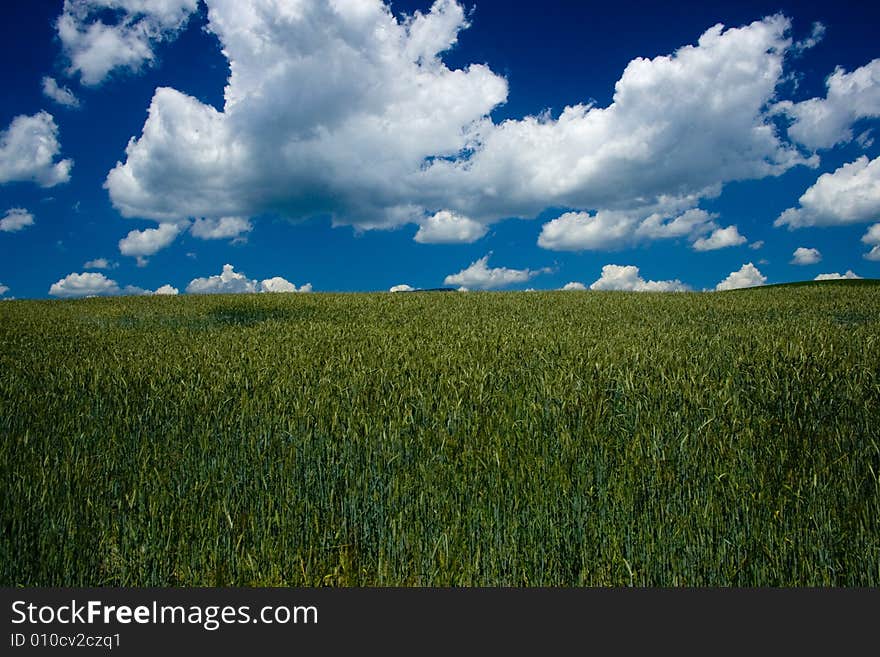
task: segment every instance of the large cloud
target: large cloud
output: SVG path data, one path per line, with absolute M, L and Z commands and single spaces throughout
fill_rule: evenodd
M 130 285 L 121 288 L 116 281 L 108 278 L 103 273 L 89 272 L 83 273 L 72 273 L 51 285 L 49 295 L 61 298 L 75 298 L 97 296 L 136 295 L 162 295 L 177 294 L 177 289 L 169 285 L 164 285 L 154 291 Z
M 489 254 L 471 263 L 467 268 L 457 273 L 446 276 L 444 280 L 444 285 L 454 285 L 470 289 L 495 289 L 518 283 L 525 282 L 542 273 L 547 273 L 548 269 L 533 270 L 527 269 L 520 270 L 503 267 L 495 268 L 488 268 Z
M 63 10 L 56 22 L 56 29 L 69 63 L 68 74 L 78 74 L 85 85 L 98 85 L 116 68 L 135 70 L 154 59 L 154 43 L 174 37 L 198 6 L 198 0 L 65 0 Z
M 642 278 L 638 267 L 631 265 L 623 266 L 610 264 L 603 266 L 600 278 L 590 285 L 590 290 L 606 290 L 652 292 L 688 291 L 689 287 L 677 279 L 661 281 L 646 280 Z M 570 283 L 564 289 L 577 289 Z
M 120 252 L 124 255 L 141 258 L 154 254 L 170 245 L 176 238 L 181 230 L 179 224 L 167 223 L 161 223 L 156 229 L 134 230 L 130 231 L 126 237 L 121 239 L 118 244 Z
M 813 150 L 832 147 L 840 143 L 853 140 L 852 126 L 859 119 L 880 117 L 880 59 L 876 59 L 850 73 L 839 67 L 834 72 L 827 80 L 827 98 L 815 98 L 797 103 L 782 101 L 776 106 L 794 121 L 788 129 L 789 137 Z
M 223 267 L 221 274 L 202 278 L 193 279 L 186 288 L 187 293 L 200 294 L 232 294 L 266 292 L 312 292 L 311 284 L 305 284 L 298 288 L 282 277 L 275 277 L 261 281 L 250 279 L 244 274 L 235 271 L 234 266 L 226 263 Z
M 531 217 L 550 206 L 582 211 L 623 211 L 630 221 L 640 221 L 655 213 L 670 219 L 718 192 L 726 181 L 779 175 L 797 164 L 817 164 L 778 137 L 768 108 L 783 77 L 783 60 L 792 46 L 787 18 L 775 15 L 740 28 L 711 27 L 698 41 L 667 56 L 632 60 L 615 86 L 613 102 L 607 107 L 581 104 L 565 108 L 558 117 L 544 115 L 494 124 L 487 116 L 508 97 L 506 81 L 481 64 L 452 70 L 440 58 L 467 25 L 463 8 L 453 0 L 437 0 L 430 12 L 399 21 L 380 0 L 347 3 L 306 0 L 291 4 L 241 0 L 208 0 L 210 30 L 219 38 L 231 69 L 221 112 L 172 88 L 157 88 L 141 135 L 129 143 L 125 156 L 105 181 L 114 205 L 122 214 L 169 222 L 191 217 L 213 218 L 274 213 L 293 218 L 322 215 L 366 229 L 418 222 L 423 241 L 433 241 L 431 221 L 442 210 L 484 224 L 509 216 Z M 469 223 L 463 242 L 480 232 Z
M 731 273 L 723 280 L 717 284 L 715 289 L 719 291 L 738 289 L 765 285 L 767 278 L 750 262 L 745 264 L 738 270 Z
M 419 229 L 415 235 L 414 240 L 421 243 L 471 243 L 483 237 L 487 231 L 486 226 L 469 218 L 446 210 L 442 210 L 422 221 Z
M 865 155 L 852 162 L 845 164 L 833 172 L 823 174 L 799 199 L 799 207 L 786 209 L 774 222 L 775 227 L 787 225 L 789 230 L 801 227 L 823 225 L 839 225 L 872 221 L 880 219 L 880 157 L 870 161 Z
M 60 151 L 57 126 L 52 115 L 44 110 L 34 115 L 20 115 L 15 117 L 8 128 L 0 133 L 0 183 L 16 181 L 33 181 L 44 187 L 51 187 L 68 181 L 73 163 L 72 159 L 54 160 Z

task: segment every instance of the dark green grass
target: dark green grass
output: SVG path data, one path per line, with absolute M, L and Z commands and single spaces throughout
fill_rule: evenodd
M 880 585 L 880 287 L 826 282 L 816 285 L 706 294 L 528 293 L 309 295 L 95 299 L 72 302 L 7 302 L 0 305 L 0 585 Z

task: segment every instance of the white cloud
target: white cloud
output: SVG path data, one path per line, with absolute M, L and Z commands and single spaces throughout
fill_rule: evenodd
M 862 277 L 857 275 L 851 270 L 847 270 L 845 274 L 842 275 L 838 273 L 831 273 L 821 274 L 817 276 L 813 279 L 817 281 L 830 280 L 840 280 L 857 279 L 861 279 Z
M 748 245 L 750 246 L 748 247 L 753 250 L 757 250 L 762 249 L 765 243 L 764 240 L 758 240 Z
M 253 227 L 250 221 L 242 217 L 228 216 L 215 219 L 207 218 L 201 218 L 196 220 L 192 225 L 190 232 L 197 238 L 208 240 L 238 238 L 244 233 L 250 232 Z
M 419 229 L 414 237 L 415 241 L 421 243 L 472 243 L 485 235 L 488 229 L 485 225 L 466 217 L 447 210 L 442 210 L 422 221 Z
M 204 294 L 233 293 L 257 293 L 259 283 L 238 272 L 234 272 L 234 266 L 225 263 L 221 274 L 208 277 L 193 279 L 186 288 L 187 293 Z
M 166 295 L 173 296 L 179 294 L 179 290 L 176 288 L 168 284 L 167 284 L 160 287 L 153 292 L 154 295 Z
M 55 26 L 65 54 L 69 60 L 68 75 L 79 74 L 84 85 L 100 84 L 115 69 L 137 70 L 145 63 L 153 62 L 155 56 L 153 48 L 156 43 L 174 37 L 186 23 L 189 17 L 197 8 L 198 0 L 65 0 L 63 11 L 57 20 Z M 117 21 L 106 24 L 103 19 L 108 17 L 108 12 L 112 12 Z
M 57 297 L 68 298 L 107 295 L 115 295 L 120 293 L 120 289 L 117 283 L 100 273 L 71 273 L 50 286 L 49 294 Z
M 718 228 L 713 231 L 709 237 L 697 239 L 692 246 L 695 251 L 708 251 L 741 245 L 747 242 L 747 238 L 740 234 L 736 225 L 732 225 L 725 228 Z
M 9 287 L 0 283 L 0 296 L 5 295 L 6 293 L 9 289 Z
M 873 261 L 880 261 L 880 223 L 872 225 L 861 239 L 862 242 L 872 247 L 870 251 L 863 256 L 865 259 Z
M 105 258 L 95 258 L 97 259 L 90 260 L 84 263 L 83 268 L 86 269 L 112 269 L 117 268 L 118 264 Z
M 59 104 L 68 107 L 74 108 L 79 106 L 79 101 L 69 88 L 59 86 L 57 82 L 53 77 L 46 76 L 42 78 L 42 89 L 45 96 Z
M 821 253 L 816 248 L 798 247 L 793 253 L 793 257 L 790 264 L 801 265 L 811 265 L 820 262 L 822 258 Z
M 786 225 L 791 229 L 808 226 L 827 225 L 839 225 L 872 221 L 880 219 L 880 157 L 870 161 L 865 155 L 852 162 L 845 164 L 832 173 L 826 173 L 820 176 L 814 185 L 807 189 L 799 200 L 800 207 L 787 209 L 774 221 L 776 227 Z
M 671 292 L 686 291 L 690 288 L 677 279 L 673 280 L 657 281 L 643 279 L 637 266 L 630 265 L 624 266 L 610 264 L 603 266 L 600 278 L 590 285 L 590 290 L 606 290 L 652 292 Z
M 5 216 L 0 221 L 0 232 L 16 232 L 34 224 L 34 217 L 30 212 L 23 208 L 12 208 L 7 211 Z
M 519 270 L 502 267 L 498 268 L 488 268 L 489 254 L 473 262 L 466 268 L 455 274 L 448 275 L 444 280 L 444 285 L 455 285 L 471 289 L 492 289 L 504 287 L 512 284 L 525 282 L 542 273 L 546 273 L 548 269 L 535 270 L 525 269 Z
M 717 284 L 715 289 L 719 291 L 737 289 L 760 286 L 766 283 L 767 278 L 756 268 L 752 262 L 745 264 L 737 271 L 731 273 L 722 281 Z
M 34 115 L 20 115 L 15 117 L 8 128 L 0 134 L 0 183 L 16 181 L 33 181 L 44 187 L 50 187 L 69 181 L 73 162 L 70 158 L 55 162 L 55 158 L 59 153 L 58 128 L 52 115 L 44 110 Z
M 429 226 L 419 233 L 427 240 L 431 232 L 429 218 L 444 210 L 483 225 L 510 216 L 532 217 L 550 206 L 590 212 L 602 219 L 604 212 L 624 212 L 631 226 L 656 213 L 670 218 L 717 194 L 728 181 L 779 175 L 796 165 L 818 163 L 779 139 L 767 109 L 784 77 L 783 64 L 792 47 L 788 18 L 772 16 L 740 28 L 711 27 L 693 44 L 666 56 L 631 61 L 615 87 L 613 102 L 606 107 L 584 104 L 567 107 L 555 118 L 547 114 L 494 124 L 488 114 L 507 99 L 507 82 L 482 64 L 451 70 L 440 58 L 467 25 L 463 8 L 452 0 L 438 0 L 429 12 L 401 21 L 380 1 L 261 3 L 251 0 L 208 0 L 210 29 L 219 39 L 231 69 L 221 112 L 170 87 L 156 89 L 141 135 L 129 143 L 123 159 L 105 181 L 113 204 L 122 214 L 168 222 L 190 217 L 252 216 L 272 213 L 294 218 L 330 214 L 335 222 L 368 229 L 414 222 Z M 467 241 L 480 230 L 470 223 L 464 237 Z
M 585 290 L 588 288 L 582 283 L 574 281 L 565 284 L 561 289 L 565 291 L 576 291 Z
M 400 284 L 398 285 L 393 285 L 388 291 L 393 293 L 400 292 L 411 292 L 417 290 L 411 286 L 407 284 Z
M 275 293 L 311 292 L 312 288 L 311 284 L 306 284 L 298 288 L 293 284 L 281 277 L 274 277 L 272 278 L 263 280 L 260 284 L 259 289 L 260 292 Z
M 839 66 L 826 81 L 827 91 L 825 98 L 814 98 L 798 103 L 783 100 L 775 107 L 793 119 L 793 123 L 788 127 L 788 135 L 794 140 L 813 150 L 830 148 L 838 144 L 853 141 L 852 125 L 859 119 L 880 117 L 880 59 L 876 59 L 848 74 Z
M 124 255 L 142 258 L 154 254 L 170 245 L 176 238 L 180 231 L 180 225 L 171 223 L 161 223 L 157 228 L 141 230 L 131 230 L 126 237 L 121 239 L 118 244 L 120 252 Z

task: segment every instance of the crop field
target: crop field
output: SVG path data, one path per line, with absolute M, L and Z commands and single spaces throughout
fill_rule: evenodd
M 813 585 L 879 586 L 880 574 L 880 286 L 857 281 L 712 293 L 527 292 L 492 293 L 310 294 L 104 298 L 73 301 L 0 302 L 0 585 L 573 586 Z

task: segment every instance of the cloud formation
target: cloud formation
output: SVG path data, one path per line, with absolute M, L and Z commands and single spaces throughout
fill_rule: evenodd
M 814 280 L 818 281 L 829 280 L 838 280 L 861 279 L 862 277 L 856 274 L 851 270 L 847 270 L 844 274 L 836 273 L 827 273 L 816 276 Z
M 30 212 L 23 208 L 12 208 L 7 211 L 5 215 L 0 221 L 0 232 L 17 232 L 25 228 L 34 224 L 34 217 Z
M 79 106 L 79 101 L 70 89 L 66 87 L 61 87 L 53 77 L 45 76 L 42 79 L 42 89 L 45 96 L 57 103 L 66 107 L 75 108 Z
M 61 298 L 76 298 L 100 296 L 135 295 L 139 296 L 156 294 L 160 295 L 177 294 L 177 290 L 169 285 L 164 285 L 155 291 L 152 291 L 135 286 L 126 286 L 121 289 L 116 281 L 108 278 L 103 273 L 93 272 L 72 273 L 61 279 L 52 285 L 49 290 L 49 295 Z
M 121 239 L 118 244 L 120 252 L 124 255 L 141 258 L 152 255 L 170 245 L 177 237 L 181 229 L 178 224 L 170 223 L 162 223 L 156 228 L 130 231 L 125 238 Z
M 809 226 L 823 226 L 840 225 L 872 221 L 880 218 L 880 157 L 870 161 L 865 155 L 852 162 L 845 164 L 833 172 L 822 174 L 814 184 L 806 190 L 799 200 L 799 207 L 786 209 L 774 222 L 775 227 L 788 226 L 789 230 Z
M 520 270 L 503 267 L 493 268 L 488 267 L 489 254 L 473 262 L 466 268 L 457 273 L 446 276 L 444 280 L 444 285 L 460 286 L 469 289 L 495 289 L 505 287 L 517 283 L 525 282 L 538 275 L 550 271 L 546 268 L 538 270 L 524 269 Z
M 656 281 L 642 279 L 638 266 L 629 265 L 624 266 L 610 264 L 603 266 L 600 278 L 590 285 L 591 290 L 654 292 L 677 292 L 686 291 L 690 288 L 677 279 Z
M 400 285 L 395 285 L 390 288 L 389 292 L 393 293 L 402 292 L 412 292 L 417 289 L 407 284 L 398 284 Z
M 863 256 L 865 259 L 873 261 L 880 261 L 880 223 L 872 225 L 861 239 L 862 242 L 872 247 L 870 251 Z
M 717 228 L 707 237 L 698 239 L 693 243 L 692 248 L 697 251 L 709 251 L 741 245 L 747 242 L 747 238 L 740 234 L 736 225 L 732 225 L 725 228 Z
M 200 239 L 210 240 L 225 239 L 233 239 L 240 238 L 243 234 L 251 231 L 253 227 L 250 221 L 242 217 L 229 216 L 216 219 L 206 218 L 197 219 L 192 225 L 190 231 L 192 235 Z
M 83 85 L 99 85 L 115 69 L 135 71 L 155 58 L 154 47 L 156 43 L 173 38 L 185 24 L 198 5 L 198 0 L 65 0 L 62 13 L 58 18 L 55 26 L 69 64 L 67 71 L 69 75 L 79 75 Z M 111 16 L 115 19 L 105 23 Z
M 790 264 L 801 265 L 811 265 L 820 262 L 822 258 L 820 251 L 814 248 L 798 247 L 793 253 L 793 257 Z
M 97 259 L 90 260 L 84 263 L 83 268 L 86 269 L 112 269 L 118 266 L 117 263 L 110 261 L 105 258 L 95 258 Z
M 738 289 L 765 285 L 767 278 L 750 262 L 743 265 L 739 270 L 732 272 L 723 280 L 717 284 L 715 290 L 720 291 Z
M 199 294 L 235 294 L 265 292 L 312 292 L 311 284 L 305 284 L 299 288 L 282 277 L 275 277 L 263 280 L 262 282 L 248 278 L 245 274 L 235 271 L 234 266 L 230 264 L 224 264 L 221 274 L 202 278 L 193 279 L 186 288 L 186 293 Z
M 487 232 L 487 226 L 462 215 L 446 210 L 442 210 L 420 222 L 420 227 L 414 237 L 415 241 L 421 243 L 449 244 L 456 243 L 472 243 L 484 236 Z
M 31 181 L 47 188 L 69 181 L 73 159 L 54 160 L 60 152 L 57 126 L 52 115 L 42 110 L 34 115 L 19 115 L 14 118 L 8 128 L 0 133 L 0 183 L 19 181 Z

